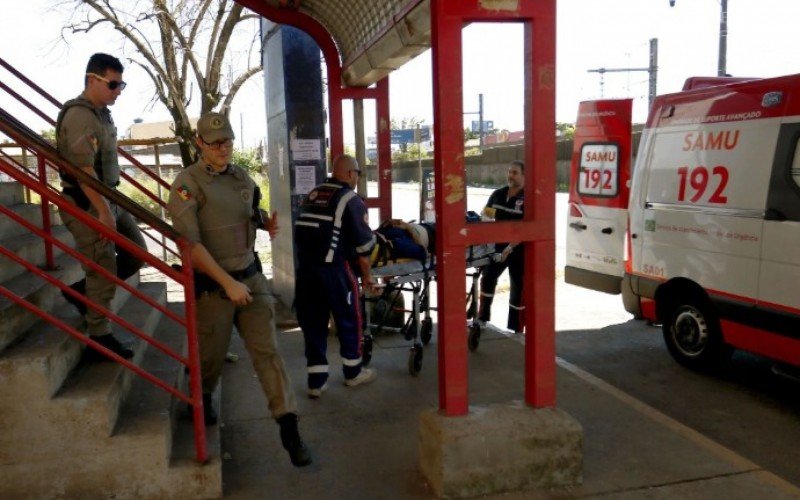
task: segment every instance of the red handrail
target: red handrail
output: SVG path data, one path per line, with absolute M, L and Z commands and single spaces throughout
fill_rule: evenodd
M 134 373 L 191 405 L 194 419 L 195 448 L 197 460 L 202 463 L 208 460 L 205 431 L 199 360 L 199 348 L 195 312 L 194 290 L 191 256 L 191 242 L 182 237 L 171 227 L 126 197 L 62 159 L 51 145 L 0 108 L 0 131 L 25 148 L 37 154 L 39 168 L 36 174 L 27 169 L 19 169 L 14 163 L 0 158 L 0 169 L 16 181 L 41 196 L 43 205 L 52 203 L 136 257 L 156 268 L 184 287 L 185 318 L 176 315 L 54 237 L 50 228 L 38 228 L 0 204 L 0 212 L 45 240 L 46 244 L 55 245 L 84 264 L 126 289 L 139 299 L 158 309 L 187 330 L 188 357 L 184 357 L 144 333 L 117 315 L 76 292 L 59 280 L 0 245 L 0 254 L 21 265 L 29 271 L 83 302 L 89 307 L 102 313 L 124 328 L 189 368 L 189 393 L 185 394 L 157 377 L 108 350 L 52 315 L 0 286 L 0 293 L 44 320 L 54 325 L 79 341 L 97 350 Z M 65 171 L 113 202 L 172 241 L 179 248 L 182 260 L 182 270 L 178 271 L 149 253 L 73 204 L 47 183 L 44 167 L 46 162 Z
M 0 56 L 0 65 L 38 94 L 59 109 L 63 108 L 63 104 L 39 86 L 26 77 L 9 63 Z M 6 84 L 0 81 L 0 87 L 14 98 L 43 119 L 52 126 L 56 126 L 56 121 L 18 93 L 12 89 Z M 118 154 L 129 160 L 135 167 L 147 175 L 168 190 L 171 186 L 166 181 L 146 167 L 123 149 L 118 147 L 117 150 Z M 161 206 L 166 207 L 166 203 L 132 177 L 123 171 L 119 175 Z

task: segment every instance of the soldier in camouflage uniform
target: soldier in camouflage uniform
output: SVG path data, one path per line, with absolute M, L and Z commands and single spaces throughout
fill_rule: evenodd
M 86 68 L 84 91 L 80 96 L 65 103 L 58 117 L 56 131 L 58 152 L 69 162 L 114 189 L 119 183 L 120 173 L 117 152 L 117 133 L 108 106 L 113 105 L 126 85 L 122 78 L 123 66 L 116 57 L 99 53 L 91 56 Z M 77 250 L 94 262 L 124 280 L 136 273 L 142 267 L 142 262 L 64 211 L 61 218 L 74 238 Z M 98 219 L 103 225 L 124 235 L 142 248 L 147 247 L 135 220 L 130 214 L 65 172 L 61 172 L 64 196 Z M 124 358 L 131 358 L 133 353 L 112 336 L 110 322 L 106 316 L 64 293 L 65 298 L 77 307 L 80 313 L 85 316 L 87 333 L 96 341 Z M 85 265 L 86 277 L 71 287 L 98 304 L 108 309 L 115 294 L 116 285 Z M 102 360 L 106 359 L 93 349 L 85 353 L 89 360 Z
M 277 229 L 277 217 L 264 217 L 265 213 L 258 208 L 260 193 L 256 184 L 242 167 L 230 164 L 234 135 L 227 117 L 218 113 L 208 113 L 198 120 L 196 142 L 201 154 L 199 161 L 182 171 L 175 179 L 171 189 L 168 207 L 175 229 L 194 243 L 191 256 L 195 271 L 195 290 L 206 425 L 213 425 L 218 418 L 211 405 L 211 395 L 219 379 L 234 325 L 243 339 L 267 399 L 271 413 L 279 425 L 282 442 L 295 466 L 311 464 L 311 457 L 298 432 L 296 399 L 282 360 L 277 350 L 272 292 L 254 253 L 256 229 L 265 229 L 272 235 Z

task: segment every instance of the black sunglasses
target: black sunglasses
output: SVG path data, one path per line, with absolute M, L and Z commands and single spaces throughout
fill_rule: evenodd
M 101 76 L 94 73 L 87 73 L 87 75 L 90 75 L 106 83 L 109 90 L 115 90 L 118 88 L 122 90 L 126 89 L 127 83 L 123 81 L 109 80 Z

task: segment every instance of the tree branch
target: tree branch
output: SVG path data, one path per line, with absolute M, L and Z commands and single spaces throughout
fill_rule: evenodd
M 259 65 L 248 69 L 248 70 L 237 77 L 234 81 L 223 103 L 222 109 L 229 109 L 235 96 L 243 84 L 251 77 L 261 72 L 264 66 Z

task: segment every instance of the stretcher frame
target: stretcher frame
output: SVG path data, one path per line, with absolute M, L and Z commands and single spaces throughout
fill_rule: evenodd
M 380 296 L 373 297 L 362 297 L 363 303 L 375 303 L 375 318 L 369 308 L 364 306 L 364 334 L 362 340 L 362 361 L 365 366 L 371 362 L 374 338 L 383 331 L 401 333 L 407 341 L 412 343 L 409 351 L 408 370 L 412 376 L 416 376 L 421 372 L 424 348 L 432 339 L 433 323 L 430 312 L 438 309 L 430 304 L 430 288 L 436 277 L 435 259 L 431 257 L 426 261 L 406 261 L 373 268 L 373 277 L 384 281 Z M 480 339 L 480 326 L 477 319 L 477 312 L 479 292 L 479 279 L 485 267 L 501 255 L 494 251 L 492 244 L 467 247 L 466 264 L 466 276 L 472 279 L 466 294 L 467 317 L 470 321 L 468 329 L 468 344 L 471 351 L 477 350 Z M 390 326 L 388 322 L 393 311 L 403 313 L 404 319 L 401 326 Z M 412 297 L 410 308 L 397 307 L 402 292 L 410 292 Z

